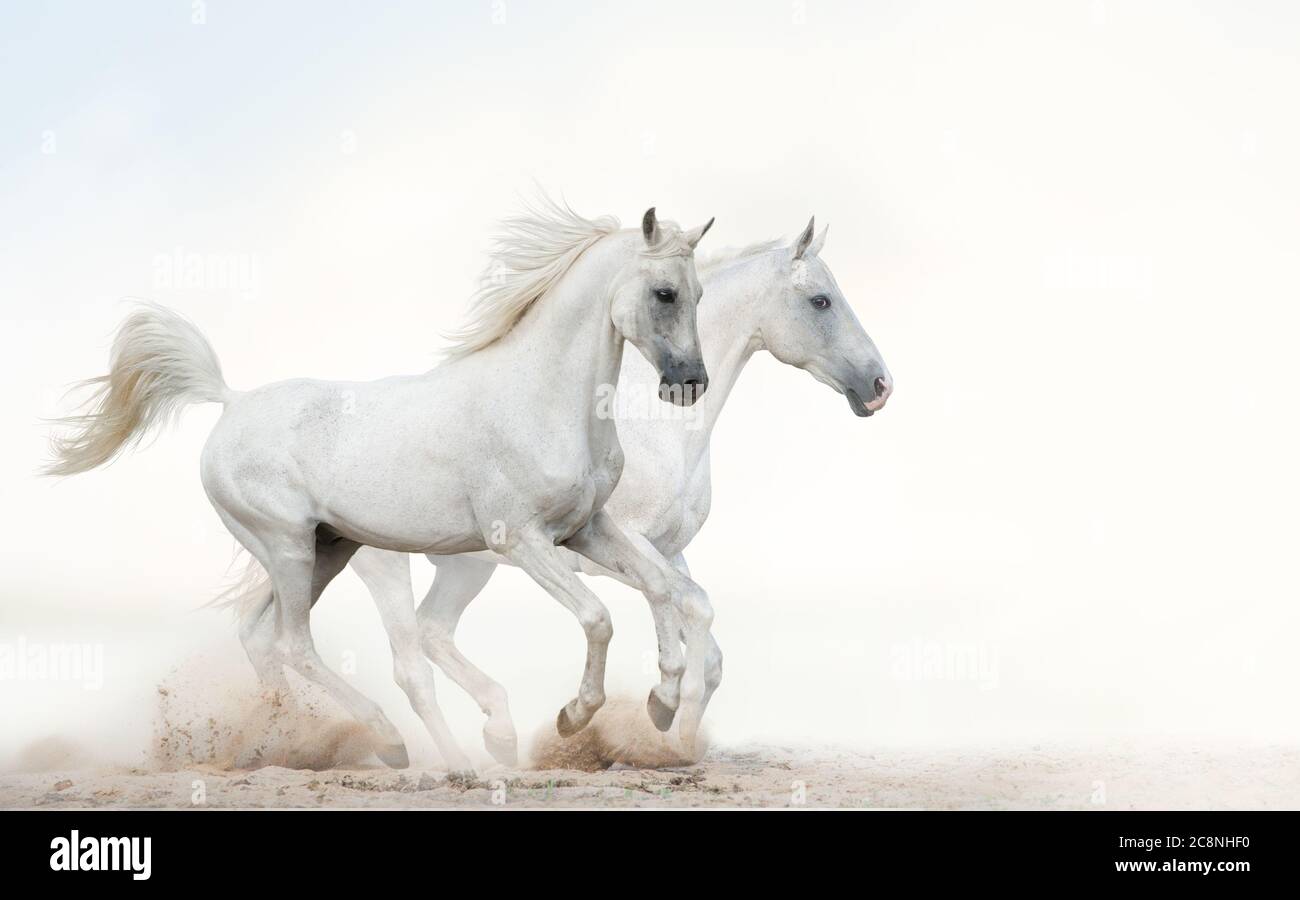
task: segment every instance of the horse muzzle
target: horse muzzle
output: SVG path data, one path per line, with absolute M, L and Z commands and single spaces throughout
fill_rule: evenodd
M 864 400 L 862 395 L 853 389 L 847 389 L 845 393 L 852 411 L 859 417 L 868 417 L 884 407 L 893 390 L 893 386 L 890 380 L 884 376 L 877 376 L 872 381 L 868 399 Z
M 661 375 L 659 394 L 660 400 L 679 406 L 689 407 L 699 400 L 707 389 L 709 381 L 707 373 L 702 363 L 697 364 L 671 365 L 665 368 Z

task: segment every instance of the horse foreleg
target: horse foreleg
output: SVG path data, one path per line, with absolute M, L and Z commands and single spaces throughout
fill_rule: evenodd
M 710 646 L 706 658 L 704 674 L 705 692 L 702 701 L 701 716 L 706 709 L 711 698 L 720 684 L 722 676 L 722 651 L 711 631 L 709 637 Z M 691 577 L 689 567 L 683 554 L 679 552 L 670 561 L 672 566 L 685 577 Z M 685 635 L 679 630 L 678 634 L 681 640 L 685 640 Z
M 712 639 L 710 632 L 713 614 L 707 595 L 699 585 L 676 569 L 646 539 L 624 532 L 603 509 L 596 513 L 580 531 L 564 544 L 604 568 L 618 573 L 643 593 L 653 610 L 670 604 L 679 620 L 685 647 L 684 667 L 681 673 L 678 712 L 680 734 L 686 750 L 692 752 L 703 712 L 706 690 L 705 676 Z M 673 637 L 660 634 L 661 670 L 668 682 L 672 667 L 664 665 L 665 657 L 670 664 L 676 643 Z M 656 703 L 666 700 L 652 691 L 647 707 L 653 720 L 656 715 Z M 656 628 L 669 626 L 672 618 L 662 611 L 656 618 Z
M 560 710 L 557 720 L 557 730 L 561 736 L 568 737 L 586 726 L 605 700 L 604 683 L 607 650 L 613 631 L 612 622 L 606 607 L 572 570 L 563 556 L 550 541 L 541 535 L 528 535 L 517 540 L 502 554 L 522 569 L 557 600 L 574 614 L 584 630 L 588 645 L 586 662 L 577 697 Z

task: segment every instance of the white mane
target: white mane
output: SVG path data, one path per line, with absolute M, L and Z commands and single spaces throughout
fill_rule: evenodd
M 621 228 L 619 221 L 611 215 L 589 220 L 542 194 L 535 206 L 525 207 L 525 212 L 502 221 L 490 255 L 490 262 L 471 301 L 468 321 L 458 329 L 445 335 L 453 344 L 442 352 L 448 358 L 458 358 L 484 348 L 508 333 L 531 306 L 556 284 L 583 253 L 596 242 Z

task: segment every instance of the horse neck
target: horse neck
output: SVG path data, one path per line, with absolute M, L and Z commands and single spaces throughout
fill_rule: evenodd
M 762 345 L 758 324 L 758 315 L 762 294 L 772 283 L 760 255 L 726 265 L 703 277 L 704 297 L 697 312 L 702 352 L 709 377 L 709 387 L 692 410 L 698 424 L 687 431 L 688 453 L 698 456 L 706 451 L 712 430 L 731 391 L 749 359 Z
M 610 316 L 611 282 L 629 253 L 627 242 L 618 235 L 606 238 L 587 250 L 555 285 L 498 344 L 498 352 L 507 358 L 512 381 L 546 393 L 545 407 L 577 411 L 581 419 L 594 420 L 597 407 L 596 391 L 601 385 L 616 384 L 622 358 L 623 340 L 614 327 Z

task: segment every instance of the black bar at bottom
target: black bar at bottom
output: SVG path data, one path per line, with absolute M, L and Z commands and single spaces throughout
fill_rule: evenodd
M 0 861 L 7 886 L 35 878 L 52 886 L 73 880 L 204 887 L 274 885 L 375 888 L 377 879 L 418 876 L 430 891 L 464 882 L 465 877 L 547 882 L 564 870 L 580 881 L 611 873 L 622 879 L 675 879 L 686 870 L 724 881 L 734 875 L 816 879 L 819 886 L 857 883 L 877 872 L 941 882 L 1068 884 L 1105 882 L 1178 887 L 1194 882 L 1228 887 L 1292 877 L 1299 812 L 1105 812 L 641 811 L 500 811 L 98 811 L 0 812 Z M 148 878 L 143 880 L 142 842 L 105 844 L 103 838 L 148 838 Z M 75 834 L 81 852 L 75 868 L 66 853 Z M 111 866 L 117 852 L 118 869 L 85 871 L 81 861 Z

